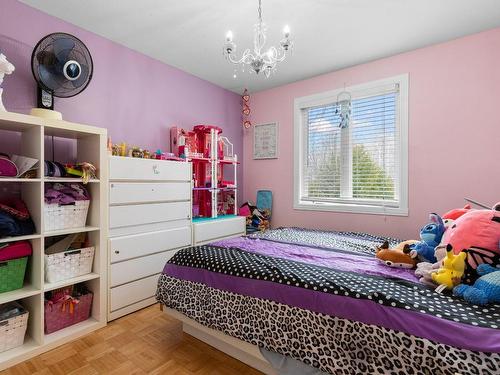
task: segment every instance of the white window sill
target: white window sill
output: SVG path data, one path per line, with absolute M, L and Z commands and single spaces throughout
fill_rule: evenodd
M 387 207 L 371 205 L 359 204 L 337 203 L 318 202 L 300 201 L 299 202 L 295 202 L 293 207 L 295 210 L 316 211 L 347 213 L 370 214 L 392 216 L 408 216 L 408 207 Z

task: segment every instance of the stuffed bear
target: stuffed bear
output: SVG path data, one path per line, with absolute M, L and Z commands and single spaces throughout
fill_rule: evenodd
M 481 277 L 478 278 L 472 286 L 461 284 L 457 286 L 453 289 L 453 295 L 464 298 L 467 302 L 478 305 L 485 305 L 489 303 L 500 303 L 500 269 L 491 266 L 487 264 L 480 264 L 477 268 L 477 272 Z

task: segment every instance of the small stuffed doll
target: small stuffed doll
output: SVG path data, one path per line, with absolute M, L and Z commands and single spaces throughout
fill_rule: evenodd
M 442 219 L 438 214 L 433 213 L 429 215 L 430 222 L 420 229 L 420 236 L 422 241 L 409 246 L 411 250 L 410 255 L 419 260 L 433 263 L 437 261 L 435 254 L 435 249 L 440 243 L 443 235 L 446 229 Z
M 432 274 L 438 271 L 442 264 L 442 262 L 446 256 L 447 252 L 446 253 L 446 248 L 442 246 L 438 246 L 435 251 L 435 255 L 438 261 L 434 263 L 428 262 L 419 262 L 416 266 L 415 274 L 419 279 L 420 282 L 431 287 L 435 288 L 436 286 L 432 278 Z
M 436 289 L 437 292 L 441 292 L 445 289 L 451 289 L 460 283 L 465 271 L 465 259 L 467 255 L 466 252 L 461 252 L 457 255 L 454 254 L 451 245 L 447 245 L 446 252 L 447 250 L 446 257 L 442 260 L 442 265 L 437 271 L 432 273 L 432 279 L 438 286 Z
M 457 286 L 453 289 L 453 294 L 463 298 L 470 303 L 480 305 L 485 305 L 489 303 L 500 303 L 500 269 L 490 266 L 492 265 L 482 264 L 477 267 L 477 273 L 482 276 L 475 281 L 474 285 L 472 286 L 461 284 Z
M 401 268 L 406 268 L 411 269 L 415 267 L 417 260 L 409 255 L 410 251 L 410 245 L 420 242 L 415 240 L 410 240 L 399 243 L 394 249 L 390 249 L 388 241 L 385 241 L 381 246 L 376 248 L 376 257 L 381 261 L 388 266 L 392 267 Z

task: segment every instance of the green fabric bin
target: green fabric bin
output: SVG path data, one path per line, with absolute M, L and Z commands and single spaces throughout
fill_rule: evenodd
M 0 262 L 0 293 L 8 292 L 14 290 L 19 289 L 23 287 L 25 274 L 27 263 L 28 257 L 22 257 L 24 258 L 19 258 Z

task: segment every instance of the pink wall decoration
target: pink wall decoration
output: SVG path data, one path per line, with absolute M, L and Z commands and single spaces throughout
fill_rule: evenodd
M 244 134 L 244 200 L 255 200 L 255 190 L 264 188 L 271 189 L 274 197 L 273 226 L 290 226 L 370 232 L 407 238 L 418 238 L 418 230 L 426 222 L 429 212 L 443 213 L 454 207 L 464 207 L 463 197 L 472 197 L 479 201 L 491 204 L 500 200 L 500 28 L 452 41 L 383 59 L 252 94 L 252 124 L 280 122 L 280 158 L 271 160 L 252 160 L 253 129 Z M 295 98 L 344 87 L 344 83 L 353 85 L 393 76 L 409 72 L 409 217 L 303 211 L 293 210 L 293 102 Z

